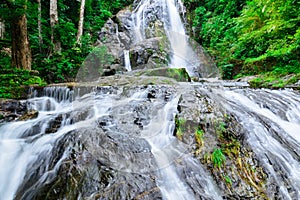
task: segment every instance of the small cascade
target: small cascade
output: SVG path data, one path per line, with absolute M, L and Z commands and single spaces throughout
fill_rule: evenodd
M 271 185 L 267 186 L 267 191 L 270 198 L 274 199 L 278 198 L 283 199 L 300 199 L 300 194 L 299 190 L 300 186 L 300 138 L 299 132 L 300 128 L 300 111 L 299 107 L 300 103 L 300 97 L 299 93 L 287 90 L 280 91 L 264 90 L 237 89 L 235 90 L 213 90 L 212 97 L 221 103 L 229 112 L 234 114 L 245 129 L 245 137 L 248 143 L 256 154 L 259 160 L 263 165 L 267 172 L 269 177 L 269 184 L 275 184 L 278 188 L 273 188 Z M 274 197 L 274 190 L 278 193 Z
M 166 1 L 160 0 L 151 1 L 147 0 L 141 0 L 133 12 L 132 17 L 134 23 L 133 26 L 134 44 L 141 42 L 146 39 L 146 33 L 149 29 L 148 25 L 154 22 L 149 20 L 155 19 L 161 22 L 163 22 L 164 26 L 165 33 L 169 40 L 171 48 L 171 54 L 170 52 L 171 59 L 169 67 L 178 68 L 186 68 L 187 72 L 192 76 L 199 76 L 196 71 L 200 64 L 199 56 L 194 52 L 189 43 L 186 34 L 184 26 L 180 17 L 179 10 L 184 13 L 184 8 L 183 3 L 179 0 L 170 0 Z
M 160 188 L 165 199 L 183 199 L 190 200 L 195 199 L 191 190 L 182 182 L 177 174 L 173 165 L 175 161 L 184 155 L 185 149 L 183 148 L 177 148 L 181 146 L 180 145 L 172 134 L 174 129 L 174 122 L 170 121 L 170 119 L 174 119 L 175 116 L 178 99 L 175 98 L 170 102 L 162 109 L 158 111 L 157 116 L 150 125 L 146 127 L 142 133 L 150 144 L 152 148 L 152 152 L 157 162 L 160 178 L 158 181 L 158 185 Z
M 194 168 L 191 172 L 201 177 L 201 182 L 206 183 L 202 185 L 202 192 L 201 196 L 207 199 L 221 200 L 221 197 L 209 176 L 202 176 L 206 174 L 199 163 L 189 155 L 187 153 L 187 148 L 184 144 L 179 142 L 173 135 L 174 127 L 175 129 L 174 121 L 175 115 L 177 112 L 177 105 L 179 97 L 167 103 L 163 109 L 158 110 L 156 116 L 148 126 L 146 126 L 142 132 L 143 137 L 148 141 L 152 148 L 151 152 L 152 152 L 156 160 L 158 169 L 157 170 L 159 175 L 158 184 L 159 187 L 162 192 L 164 199 L 169 200 L 189 200 L 196 199 L 195 195 L 191 187 L 184 182 L 182 180 L 178 173 L 178 168 L 176 171 L 176 162 L 179 160 L 183 160 L 189 167 Z M 193 177 L 189 179 L 197 179 Z M 203 174 L 199 175 L 201 171 Z
M 125 50 L 123 51 L 124 55 L 124 59 L 125 67 L 127 71 L 131 71 L 132 69 L 131 68 L 130 57 L 129 50 Z
M 134 35 L 135 39 L 134 43 L 138 43 L 143 41 L 145 38 L 145 30 L 146 26 L 145 15 L 146 8 L 150 5 L 150 0 L 141 0 L 134 11 L 133 12 L 132 19 L 134 23 L 133 27 L 134 29 Z
M 119 44 L 121 43 L 119 36 L 119 28 L 117 23 L 115 26 L 117 39 Z

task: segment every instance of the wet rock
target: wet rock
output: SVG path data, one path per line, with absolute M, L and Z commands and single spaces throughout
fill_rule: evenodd
M 153 68 L 163 67 L 167 66 L 168 62 L 167 57 L 168 57 L 166 51 L 167 53 L 168 48 L 167 44 L 164 38 L 160 37 L 154 37 L 156 38 L 151 38 L 143 41 L 140 43 L 136 44 L 130 48 L 130 58 L 132 69 L 141 69 L 148 68 L 146 69 Z
M 38 173 L 32 174 L 25 179 L 16 196 L 21 199 L 53 199 L 62 198 L 72 199 L 76 198 L 111 199 L 161 199 L 162 195 L 156 184 L 156 176 L 151 169 L 156 167 L 154 159 L 151 153 L 149 144 L 140 138 L 134 138 L 109 131 L 104 131 L 101 129 L 87 128 L 71 133 L 55 144 L 55 150 L 51 159 L 47 161 L 49 168 L 53 169 L 63 154 L 67 143 L 71 149 L 71 154 L 65 160 L 59 168 L 54 170 L 52 176 L 48 176 L 46 181 L 37 181 L 42 179 Z M 43 167 L 39 167 L 36 171 L 43 170 Z
M 7 100 L 0 100 L 0 123 L 5 121 L 7 122 L 12 121 L 17 119 L 26 113 L 27 109 L 27 103 L 26 101 L 22 101 L 9 99 Z
M 255 155 L 244 140 L 244 130 L 234 117 L 227 115 L 225 110 L 210 96 L 207 89 L 203 89 L 199 86 L 195 88 L 186 86 L 182 88 L 183 92 L 178 107 L 179 112 L 177 118 L 185 122 L 181 124 L 182 133 L 181 140 L 190 146 L 189 151 L 195 155 L 213 176 L 218 186 L 221 190 L 225 199 L 266 199 L 266 188 L 265 183 L 266 179 L 266 175 L 263 169 L 258 162 Z M 213 163 L 214 161 L 211 155 L 215 150 L 220 148 L 226 158 L 221 167 L 216 167 Z M 203 134 L 197 138 L 197 130 L 201 130 Z M 185 176 L 189 176 L 187 171 Z M 192 181 L 190 184 L 195 185 Z
M 30 111 L 26 111 L 18 120 L 23 121 L 36 118 L 37 117 L 39 112 L 35 110 L 28 110 Z

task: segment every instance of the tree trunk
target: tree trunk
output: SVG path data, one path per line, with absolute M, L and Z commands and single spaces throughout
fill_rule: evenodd
M 50 18 L 51 36 L 51 41 L 53 45 L 53 48 L 54 52 L 60 52 L 61 50 L 61 45 L 56 28 L 58 24 L 58 15 L 57 4 L 57 0 L 50 0 Z
M 85 0 L 81 0 L 80 13 L 78 27 L 78 31 L 76 41 L 76 44 L 77 42 L 80 46 L 81 44 L 81 39 L 83 32 L 83 28 L 84 16 L 85 4 Z
M 19 68 L 30 70 L 31 70 L 31 64 L 32 60 L 31 55 L 31 51 L 29 43 L 28 35 L 27 30 L 27 21 L 26 14 L 22 15 L 14 18 L 11 23 L 12 35 L 12 66 Z
M 38 4 L 38 34 L 39 44 L 39 48 L 40 54 L 42 50 L 41 51 L 43 42 L 42 33 L 42 25 L 41 21 L 42 17 L 41 8 L 41 0 L 37 0 Z
M 4 39 L 5 35 L 5 24 L 4 19 L 3 21 L 0 17 L 0 39 Z

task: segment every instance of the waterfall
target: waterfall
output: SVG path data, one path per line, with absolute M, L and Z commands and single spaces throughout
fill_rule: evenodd
M 219 195 L 212 180 L 199 163 L 185 152 L 187 148 L 172 135 L 174 130 L 174 118 L 177 111 L 177 104 L 179 97 L 174 97 L 174 92 L 166 87 L 152 86 L 139 88 L 133 87 L 124 93 L 123 88 L 105 87 L 97 87 L 92 92 L 74 98 L 69 89 L 62 87 L 45 88 L 42 97 L 37 96 L 28 100 L 31 109 L 39 110 L 39 116 L 35 119 L 7 123 L 0 126 L 0 148 L 1 152 L 0 161 L 1 168 L 0 173 L 1 178 L 0 187 L 1 199 L 10 200 L 15 198 L 22 199 L 33 199 L 42 194 L 40 190 L 48 184 L 59 180 L 59 174 L 66 164 L 75 162 L 69 170 L 75 167 L 84 174 L 78 181 L 83 180 L 85 184 L 91 184 L 90 188 L 86 186 L 80 189 L 80 183 L 71 191 L 66 191 L 65 195 L 71 192 L 78 191 L 80 196 L 84 197 L 96 195 L 99 190 L 95 189 L 103 185 L 101 176 L 89 171 L 90 164 L 93 170 L 99 165 L 111 170 L 111 173 L 117 172 L 126 177 L 109 179 L 112 193 L 117 198 L 118 193 L 113 192 L 117 183 L 125 180 L 127 185 L 133 183 L 139 187 L 146 187 L 142 190 L 135 189 L 129 190 L 123 186 L 123 195 L 120 199 L 126 199 L 133 190 L 140 193 L 150 189 L 154 183 L 158 186 L 164 199 L 195 199 L 193 190 L 179 177 L 175 159 L 185 160 L 186 164 L 197 177 L 188 177 L 204 184 L 198 189 L 202 191 L 202 196 L 211 199 L 219 199 Z M 150 91 L 157 91 L 156 97 L 149 97 Z M 155 182 L 148 177 L 157 177 Z M 100 183 L 92 183 L 95 178 Z M 87 161 L 95 158 L 95 162 Z M 146 177 L 141 181 L 139 177 Z M 91 180 L 90 173 L 94 176 Z M 76 159 L 70 163 L 70 159 Z M 70 180 L 76 178 L 71 176 Z
M 195 60 L 199 62 L 194 52 L 190 46 L 188 42 L 188 39 L 186 35 L 185 29 L 180 17 L 177 6 L 176 5 L 176 0 L 168 0 L 166 1 L 167 3 L 166 7 L 167 9 L 168 17 L 165 21 L 165 29 L 167 34 L 170 41 L 171 47 L 173 51 L 172 59 L 171 60 L 170 67 L 181 68 L 185 68 L 190 75 L 191 76 L 195 76 L 194 70 L 195 64 Z M 182 1 L 178 0 L 178 4 L 182 9 Z
M 133 12 L 132 17 L 133 23 L 133 30 L 134 44 L 142 42 L 147 39 L 146 33 L 149 32 L 149 20 L 152 20 L 156 18 L 164 24 L 165 33 L 170 43 L 171 49 L 170 55 L 171 61 L 170 59 L 169 67 L 174 68 L 185 68 L 190 75 L 191 76 L 199 76 L 196 71 L 197 68 L 199 68 L 201 62 L 198 56 L 189 43 L 189 39 L 186 35 L 186 32 L 182 21 L 180 16 L 179 11 L 183 12 L 184 8 L 183 3 L 179 0 L 157 0 L 153 1 L 145 0 L 141 0 L 138 4 Z M 155 13 L 155 17 L 151 16 L 151 11 Z
M 266 169 L 270 179 L 274 180 L 277 187 L 277 195 L 282 199 L 300 199 L 300 194 L 299 190 L 300 186 L 300 137 L 299 133 L 300 127 L 300 97 L 299 93 L 288 90 L 278 91 L 264 90 L 236 89 L 234 90 L 213 90 L 212 97 L 218 101 L 227 110 L 235 115 L 246 131 L 246 139 L 248 143 L 257 155 L 260 161 Z M 269 194 L 274 195 L 274 191 L 270 191 Z M 270 198 L 275 198 L 274 196 Z
M 144 40 L 145 38 L 145 30 L 146 26 L 145 21 L 145 10 L 150 4 L 150 0 L 141 0 L 134 11 L 133 12 L 132 18 L 134 23 L 134 36 L 135 38 L 134 43 L 138 43 Z
M 38 111 L 38 117 L 24 121 L 20 118 L 5 120 L 0 119 L 0 200 L 22 199 L 26 200 L 37 199 L 140 199 L 189 200 L 198 199 L 217 200 L 227 198 L 238 199 L 253 198 L 287 199 L 300 199 L 300 107 L 300 93 L 292 90 L 249 89 L 246 84 L 229 82 L 179 83 L 171 82 L 167 79 L 162 79 L 162 85 L 155 84 L 159 77 L 148 77 L 144 83 L 143 76 L 125 75 L 120 74 L 101 78 L 102 84 L 98 82 L 79 84 L 79 88 L 73 88 L 56 86 L 35 90 L 31 88 L 30 97 L 26 102 L 27 109 Z M 179 12 L 184 13 L 183 3 L 179 0 L 140 0 L 128 15 L 133 25 L 131 40 L 133 46 L 118 49 L 117 55 L 124 53 L 124 64 L 127 71 L 131 71 L 129 48 L 136 47 L 136 53 L 149 53 L 142 48 L 153 47 L 145 42 L 151 34 L 147 30 L 154 20 L 160 21 L 170 44 L 171 51 L 169 67 L 185 67 L 190 75 L 196 75 L 195 69 L 201 63 L 193 49 L 187 36 Z M 252 181 L 248 172 L 236 167 L 234 159 L 227 155 L 224 166 L 215 167 L 213 161 L 213 148 L 223 148 L 216 123 L 224 118 L 225 114 L 235 121 L 231 132 L 239 131 L 234 139 L 239 145 L 236 151 L 243 156 L 254 152 L 255 156 L 247 158 L 252 163 L 245 163 L 249 169 L 255 171 L 252 165 L 262 168 L 262 176 L 267 175 L 266 179 L 259 177 Z M 186 121 L 181 142 L 174 135 L 176 115 L 183 116 Z M 119 46 L 127 36 L 116 26 L 115 28 Z M 205 133 L 201 146 L 197 140 L 199 128 Z M 132 76 L 142 80 L 143 86 L 132 82 Z M 240 170 L 231 177 L 227 170 Z M 114 84 L 118 79 L 126 80 L 120 85 Z
M 71 126 L 60 127 L 62 128 L 51 136 L 46 134 L 49 124 L 54 118 L 63 113 L 69 111 L 72 98 L 72 92 L 67 88 L 61 88 L 59 87 L 54 89 L 46 88 L 44 92 L 50 96 L 38 97 L 29 100 L 30 107 L 39 111 L 39 115 L 37 119 L 8 123 L 0 126 L 0 151 L 1 149 L 0 164 L 1 167 L 0 174 L 1 179 L 0 184 L 0 200 L 12 200 L 18 188 L 22 183 L 23 180 L 31 176 L 37 168 L 37 165 L 43 166 L 47 169 L 44 175 L 50 174 L 52 170 L 57 170 L 57 168 L 65 157 L 65 152 L 57 162 L 53 169 L 49 169 L 50 157 L 49 157 L 54 150 L 55 142 L 68 132 L 73 130 L 77 127 Z M 63 120 L 61 124 L 67 124 Z
M 116 36 L 119 44 L 121 43 L 119 36 L 119 31 L 118 24 L 115 25 L 116 32 Z
M 187 160 L 188 165 L 193 165 L 197 168 L 195 171 L 197 174 L 201 172 L 205 173 L 200 164 L 195 162 L 195 159 L 193 159 L 185 153 L 187 151 L 185 146 L 181 143 L 172 135 L 174 130 L 174 121 L 175 115 L 177 111 L 176 107 L 177 107 L 179 97 L 169 102 L 165 105 L 163 109 L 158 110 L 156 118 L 142 131 L 142 134 L 150 144 L 152 148 L 152 152 L 156 160 L 158 166 L 158 170 L 160 177 L 158 181 L 158 185 L 165 199 L 170 200 L 176 199 L 177 200 L 190 200 L 195 199 L 192 189 L 188 187 L 188 185 L 184 183 L 176 172 L 175 163 L 177 159 Z M 207 185 L 203 185 L 204 190 L 202 196 L 208 198 L 212 198 L 216 200 L 221 198 L 216 188 L 213 184 L 213 181 L 208 177 L 202 176 L 202 182 Z
M 129 50 L 125 50 L 123 51 L 124 55 L 124 59 L 125 67 L 127 71 L 131 71 L 132 69 L 131 70 L 130 57 Z

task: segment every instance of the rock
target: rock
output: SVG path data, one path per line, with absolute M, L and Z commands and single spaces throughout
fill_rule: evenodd
M 175 85 L 178 83 L 173 79 L 165 77 L 156 77 L 144 76 L 124 75 L 114 75 L 116 76 L 100 77 L 97 84 L 99 85 L 97 86 L 129 86 L 148 85 L 155 85 L 153 84 L 162 85 Z
M 182 132 L 179 138 L 190 147 L 189 151 L 196 156 L 213 176 L 219 188 L 222 190 L 224 199 L 265 199 L 266 193 L 266 189 L 263 183 L 266 181 L 266 175 L 259 164 L 255 155 L 244 140 L 244 136 L 245 132 L 242 127 L 233 116 L 228 116 L 220 105 L 211 98 L 209 90 L 201 89 L 201 86 L 197 87 L 189 86 L 181 84 L 182 95 L 179 101 L 177 119 L 181 120 L 180 127 Z M 226 157 L 224 164 L 220 168 L 213 165 L 211 155 L 214 150 L 220 148 Z M 196 137 L 196 130 L 200 130 L 203 132 L 200 143 Z M 186 172 L 188 176 L 188 170 Z
M 133 70 L 136 69 L 163 67 L 168 66 L 169 58 L 168 52 L 170 51 L 170 46 L 164 28 L 163 23 L 159 20 L 162 16 L 162 9 L 159 4 L 153 3 L 144 14 L 146 19 L 144 27 L 147 27 L 145 34 L 146 39 L 137 43 L 135 41 L 136 35 L 136 31 L 132 19 L 132 12 L 127 8 L 121 11 L 114 17 L 106 22 L 99 34 L 99 40 L 97 44 L 100 47 L 105 46 L 107 49 L 107 54 L 112 55 L 112 64 L 118 64 L 118 67 L 115 73 L 125 71 L 125 67 L 124 50 L 130 50 L 130 61 Z M 101 66 L 104 70 L 109 69 L 109 65 L 107 66 Z M 91 70 L 90 74 L 96 74 L 98 73 Z M 101 75 L 106 75 L 106 73 L 101 73 Z M 92 76 L 90 79 L 95 80 Z M 98 67 L 90 67 L 94 69 Z
M 157 68 L 155 69 L 150 69 L 139 71 L 135 74 L 137 75 L 152 76 L 160 76 L 165 77 L 172 78 L 179 82 L 190 82 L 191 80 L 191 79 L 188 74 L 185 68 Z
M 7 100 L 0 100 L 0 123 L 3 122 L 8 122 L 17 119 L 26 113 L 27 109 L 27 102 L 22 100 L 23 101 L 9 99 Z
M 31 119 L 33 119 L 37 117 L 39 112 L 35 110 L 31 110 L 27 111 L 17 120 L 21 121 L 25 121 Z
M 134 45 L 130 50 L 130 57 L 131 65 L 132 69 L 148 69 L 162 67 L 166 67 L 168 64 L 168 56 L 167 51 L 169 47 L 167 43 L 163 37 L 154 37 L 156 38 L 151 38 L 143 41 L 140 43 Z

